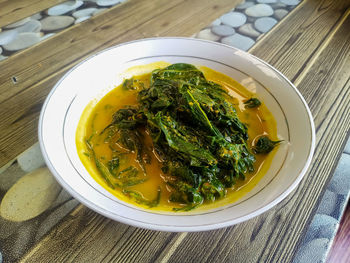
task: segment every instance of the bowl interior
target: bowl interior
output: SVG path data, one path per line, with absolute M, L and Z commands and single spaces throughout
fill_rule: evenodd
M 75 67 L 63 77 L 50 94 L 45 103 L 40 120 L 39 137 L 43 152 L 48 165 L 58 180 L 70 193 L 92 209 L 113 219 L 136 226 L 160 230 L 177 231 L 192 231 L 205 230 L 227 226 L 246 220 L 267 210 L 277 203 L 293 190 L 302 177 L 311 159 L 314 145 L 314 135 L 312 118 L 305 102 L 292 84 L 276 70 L 253 56 L 233 48 L 216 43 L 193 39 L 173 38 L 151 39 L 132 42 L 111 48 L 92 57 Z M 257 97 L 262 99 L 276 119 L 278 136 L 287 142 L 280 146 L 267 173 L 254 189 L 235 203 L 207 211 L 180 213 L 171 213 L 148 211 L 119 200 L 94 181 L 80 161 L 75 142 L 76 129 L 83 111 L 89 102 L 103 97 L 106 93 L 122 82 L 125 70 L 136 65 L 144 65 L 157 61 L 165 61 L 171 63 L 181 62 L 208 67 L 232 77 L 251 91 L 257 93 Z

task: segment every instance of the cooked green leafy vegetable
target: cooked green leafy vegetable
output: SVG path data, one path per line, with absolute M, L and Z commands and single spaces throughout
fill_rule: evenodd
M 119 157 L 115 157 L 113 158 L 109 161 L 108 162 L 107 164 L 109 172 L 113 175 L 115 175 L 117 170 L 119 167 Z
M 253 148 L 253 151 L 257 154 L 266 154 L 272 151 L 274 147 L 278 145 L 281 141 L 274 141 L 270 140 L 267 136 L 261 136 L 258 140 Z
M 128 79 L 126 79 L 122 84 L 123 91 L 124 90 L 137 90 L 142 89 L 144 88 L 144 84 L 138 80 L 135 80 L 132 78 Z
M 111 177 L 108 170 L 105 166 L 97 157 L 90 142 L 91 136 L 90 139 L 86 140 L 86 143 L 89 150 L 92 154 L 93 159 L 97 168 L 101 175 L 108 185 L 109 186 L 113 189 L 115 188 L 114 184 L 111 181 Z
M 260 106 L 261 104 L 260 100 L 259 100 L 256 98 L 252 98 L 244 102 L 245 106 L 245 107 L 250 108 L 255 108 Z
M 139 171 L 135 166 L 130 166 L 120 171 L 120 161 L 123 157 L 124 153 L 119 153 L 118 155 L 114 154 L 114 157 L 106 163 L 102 157 L 98 158 L 91 144 L 91 138 L 88 140 L 86 140 L 86 144 L 89 151 L 88 157 L 92 157 L 95 163 L 96 167 L 100 174 L 107 184 L 107 185 L 113 189 L 117 188 L 123 188 L 140 184 L 146 181 L 148 179 L 143 175 L 139 175 Z
M 150 157 L 144 143 L 143 131 L 147 131 L 152 138 L 154 150 L 158 158 L 162 163 L 162 170 L 167 176 L 167 184 L 172 190 L 170 201 L 179 204 L 181 208 L 174 208 L 175 211 L 186 211 L 196 208 L 206 201 L 214 201 L 226 195 L 226 188 L 231 187 L 239 180 L 245 180 L 245 174 L 253 172 L 255 159 L 247 144 L 248 135 L 246 126 L 239 119 L 230 97 L 226 90 L 216 83 L 206 80 L 202 72 L 190 64 L 178 63 L 152 72 L 149 87 L 145 87 L 142 82 L 132 79 L 125 80 L 121 87 L 125 90 L 137 92 L 138 106 L 127 106 L 115 112 L 111 123 L 100 133 L 113 152 L 113 157 L 106 165 L 97 159 L 91 147 L 90 148 L 98 169 L 108 183 L 113 185 L 111 177 L 116 179 L 118 187 L 123 187 L 122 192 L 138 203 L 152 207 L 158 205 L 161 192 L 159 187 L 156 200 L 147 200 L 138 192 L 126 188 L 142 182 L 144 178 L 140 176 L 140 171 L 134 166 L 121 168 L 120 160 L 122 156 L 115 147 L 115 142 L 122 146 L 127 152 L 135 152 L 139 163 L 145 173 L 145 164 L 150 162 Z M 258 142 L 254 149 L 257 152 L 266 151 L 276 143 L 271 141 L 267 148 L 264 141 Z M 259 100 L 253 98 L 245 102 L 247 108 L 257 107 L 261 104 Z
M 158 205 L 160 200 L 161 191 L 160 187 L 158 187 L 157 194 L 156 198 L 154 200 L 150 200 L 146 199 L 138 192 L 131 190 L 124 189 L 123 192 L 124 194 L 135 201 L 136 203 L 145 205 L 151 208 L 152 207 L 154 207 Z

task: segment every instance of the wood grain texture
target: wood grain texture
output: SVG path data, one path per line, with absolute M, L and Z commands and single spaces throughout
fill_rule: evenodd
M 311 107 L 317 129 L 317 146 L 313 162 L 306 176 L 294 193 L 272 210 L 258 217 L 233 227 L 203 233 L 173 234 L 136 229 L 101 217 L 83 207 L 71 215 L 71 220 L 60 225 L 28 254 L 22 260 L 32 262 L 57 260 L 72 261 L 89 261 L 85 254 L 94 254 L 93 261 L 119 261 L 128 262 L 132 261 L 147 262 L 199 262 L 206 261 L 229 262 L 290 262 L 316 208 L 325 186 L 333 173 L 347 133 L 350 127 L 350 110 L 348 106 L 350 102 L 350 36 L 349 32 L 350 20 L 342 1 L 338 1 L 336 6 L 330 1 L 319 2 L 317 7 L 326 6 L 327 8 L 316 8 L 322 15 L 307 13 L 316 6 L 314 1 L 309 1 L 310 5 L 303 4 L 303 8 L 297 8 L 276 30 L 279 40 L 271 33 L 252 51 L 276 67 L 283 73 L 287 72 L 290 78 L 298 79 L 298 87 Z M 105 244 L 106 237 L 113 235 L 119 236 L 118 229 L 122 231 L 132 231 L 123 239 L 113 240 L 112 244 Z M 323 29 L 310 27 L 301 31 L 304 21 L 310 21 L 310 15 L 318 21 L 310 24 L 315 25 L 322 22 Z M 317 37 L 311 41 L 305 36 L 310 36 L 308 30 L 317 30 L 325 32 L 317 32 L 324 37 Z M 67 236 L 69 241 L 69 250 L 59 249 L 57 245 L 67 241 Z M 286 48 L 290 55 L 284 55 L 284 60 L 276 59 L 271 53 L 283 55 Z M 260 47 L 270 46 L 270 51 L 260 52 Z M 290 38 L 301 34 L 294 43 Z M 83 220 L 89 220 L 90 224 L 79 224 Z M 295 60 L 296 54 L 301 54 L 298 61 Z M 68 235 L 74 230 L 77 235 Z M 98 251 L 108 246 L 108 250 Z M 132 246 L 135 252 L 129 251 Z M 323 23 L 323 18 L 329 22 Z M 113 234 L 108 231 L 114 229 Z M 328 42 L 327 37 L 331 38 Z
M 313 53 L 315 53 L 328 37 L 332 30 L 342 18 L 347 9 L 350 5 L 350 0 L 321 0 L 305 0 L 300 4 L 280 23 L 279 23 L 270 31 L 254 46 L 248 51 L 256 56 L 265 60 L 278 69 L 283 67 L 283 74 L 293 82 L 303 69 Z M 289 65 L 285 65 L 285 61 L 289 61 Z M 278 47 L 274 46 L 278 43 Z
M 59 229 L 55 230 L 52 234 L 43 239 L 40 244 L 45 244 L 48 242 L 51 244 L 50 253 L 42 253 L 43 246 L 40 245 L 34 248 L 23 260 L 23 262 L 122 262 L 153 262 L 158 256 L 159 251 L 163 250 L 165 246 L 175 238 L 177 234 L 171 233 L 153 231 L 136 228 L 107 219 L 82 206 L 64 220 Z M 85 231 L 81 231 L 82 227 Z M 40 255 L 40 260 L 37 256 Z
M 0 217 L 0 244 L 3 262 L 17 262 L 32 245 L 40 240 L 56 225 L 66 216 L 79 204 L 77 200 L 73 199 L 67 192 L 61 189 L 54 200 L 45 200 L 48 209 L 34 218 L 20 222 L 16 222 Z M 22 170 L 17 162 L 15 162 L 4 172 L 0 174 L 0 200 L 10 187 L 14 185 L 19 178 L 23 178 L 26 173 Z M 37 186 L 30 183 L 27 186 L 27 190 L 33 189 Z M 21 196 L 22 192 L 17 195 Z M 13 203 L 17 202 L 12 199 Z
M 152 2 L 130 0 L 125 3 L 112 8 L 102 15 L 94 17 L 84 22 L 66 29 L 43 42 L 17 53 L 0 63 L 0 103 L 37 83 L 50 76 L 61 69 L 68 68 L 84 57 L 101 49 L 107 43 L 114 39 L 126 34 L 129 31 L 138 27 L 142 24 L 163 12 L 184 1 L 182 0 L 173 0 L 170 4 L 160 0 L 150 1 Z M 12 81 L 14 76 L 17 82 Z
M 40 0 L 6 0 L 4 1 L 0 1 L 0 27 L 2 27 L 15 22 L 39 12 L 65 1 L 66 0 L 44 0 L 46 1 Z
M 208 24 L 221 14 L 231 9 L 239 1 L 225 0 L 213 2 L 209 0 L 201 1 L 191 1 L 175 0 L 170 2 L 158 0 L 149 2 L 145 1 L 130 0 L 123 4 L 112 8 L 102 16 L 98 16 L 59 33 L 42 43 L 12 56 L 0 64 L 0 111 L 2 118 L 0 125 L 3 135 L 0 139 L 0 167 L 15 157 L 36 141 L 37 127 L 27 126 L 27 122 L 39 117 L 40 106 L 33 109 L 33 105 L 41 105 L 48 92 L 62 75 L 73 66 L 91 54 L 119 43 L 131 40 L 162 35 L 171 35 L 171 30 L 176 30 L 186 24 L 187 28 L 183 30 L 181 36 L 189 36 L 199 31 L 203 24 Z M 15 76 L 17 80 L 15 84 L 11 78 Z M 190 18 L 195 15 L 200 22 L 196 20 Z M 184 14 L 179 17 L 179 13 Z

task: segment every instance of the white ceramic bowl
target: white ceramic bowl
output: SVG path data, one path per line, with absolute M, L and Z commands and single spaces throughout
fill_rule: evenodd
M 62 186 L 81 202 L 95 211 L 112 219 L 131 225 L 150 229 L 168 231 L 200 231 L 221 228 L 242 222 L 258 215 L 271 208 L 286 197 L 300 182 L 310 164 L 314 149 L 315 141 L 314 125 L 310 111 L 304 99 L 295 87 L 280 72 L 261 60 L 243 51 L 218 43 L 196 39 L 180 38 L 156 38 L 140 40 L 122 44 L 103 51 L 85 60 L 66 73 L 50 92 L 42 109 L 39 125 L 39 139 L 41 148 L 48 167 Z M 123 202 L 116 198 L 94 181 L 80 161 L 77 152 L 75 141 L 76 128 L 83 110 L 90 101 L 105 94 L 116 85 L 120 84 L 122 80 L 119 73 L 133 66 L 148 64 L 156 61 L 165 61 L 171 63 L 182 62 L 206 66 L 232 77 L 252 91 L 256 91 L 258 97 L 262 99 L 274 116 L 277 122 L 278 137 L 286 141 L 279 148 L 267 173 L 254 189 L 235 203 L 207 211 L 184 213 L 165 213 L 149 211 Z

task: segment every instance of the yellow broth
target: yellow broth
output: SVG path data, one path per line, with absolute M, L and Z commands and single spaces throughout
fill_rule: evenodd
M 112 116 L 117 110 L 129 105 L 137 106 L 137 90 L 131 91 L 124 91 L 120 85 L 104 96 L 98 103 L 91 102 L 84 111 L 77 128 L 76 140 L 78 152 L 80 158 L 85 167 L 94 179 L 103 187 L 119 199 L 131 204 L 149 209 L 147 206 L 142 205 L 137 203 L 123 193 L 121 188 L 116 187 L 112 188 L 108 185 L 101 175 L 97 168 L 93 157 L 88 154 L 89 150 L 86 145 L 86 141 L 93 134 L 100 134 L 106 126 L 110 124 L 112 120 Z M 261 107 L 251 109 L 245 108 L 243 102 L 254 95 L 233 79 L 225 75 L 205 67 L 198 68 L 202 71 L 207 79 L 217 83 L 227 89 L 232 98 L 231 102 L 235 107 L 240 120 L 247 125 L 249 138 L 247 143 L 251 148 L 257 138 L 262 135 L 267 135 L 273 140 L 277 140 L 276 123 L 272 115 L 262 101 Z M 136 191 L 148 200 L 152 200 L 156 198 L 159 186 L 161 190 L 161 196 L 159 205 L 150 209 L 161 211 L 171 211 L 175 207 L 181 207 L 181 205 L 168 201 L 172 190 L 166 185 L 167 176 L 161 171 L 162 164 L 158 159 L 152 148 L 152 140 L 147 131 L 142 131 L 144 143 L 149 151 L 151 158 L 151 163 L 145 165 L 146 173 L 140 177 L 148 180 L 144 182 L 127 188 L 131 190 Z M 268 170 L 274 154 L 275 150 L 267 155 L 255 155 L 256 161 L 254 165 L 255 172 L 246 174 L 246 180 L 240 180 L 232 187 L 227 189 L 226 196 L 214 202 L 206 202 L 195 211 L 214 208 L 231 203 L 244 196 L 247 192 L 251 191 Z M 104 142 L 101 136 L 93 136 L 91 140 L 97 159 L 110 160 L 112 157 L 112 151 L 109 146 L 109 144 Z M 140 164 L 136 160 L 136 152 L 126 154 L 120 165 L 120 170 L 134 165 L 139 171 L 142 171 Z M 164 61 L 130 69 L 129 72 L 149 72 L 153 69 L 168 66 Z M 150 73 L 139 75 L 133 78 L 144 83 L 145 87 L 149 86 Z M 122 146 L 116 142 L 115 149 L 121 152 L 128 152 Z

